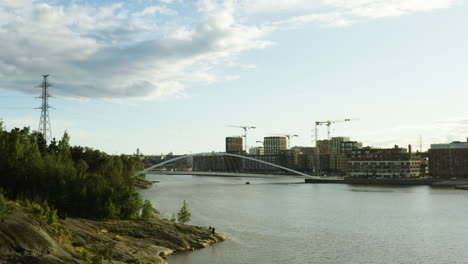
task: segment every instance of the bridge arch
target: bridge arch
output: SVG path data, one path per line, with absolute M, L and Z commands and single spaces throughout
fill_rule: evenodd
M 135 173 L 134 176 L 147 173 L 152 170 L 156 168 L 161 167 L 167 164 L 180 160 L 192 157 L 201 156 L 227 156 L 236 157 L 247 160 L 251 160 L 257 162 L 269 165 L 274 167 L 277 168 L 285 170 L 294 174 L 309 178 L 318 178 L 292 169 L 282 166 L 269 162 L 257 159 L 250 157 L 237 154 L 221 152 L 210 152 L 208 153 L 203 153 L 189 154 L 171 159 L 157 164 L 143 170 Z

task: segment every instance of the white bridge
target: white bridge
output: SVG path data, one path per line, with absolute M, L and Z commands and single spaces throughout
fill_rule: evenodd
M 157 164 L 143 170 L 135 173 L 134 176 L 147 173 L 156 168 L 184 159 L 192 157 L 201 156 L 228 156 L 235 157 L 247 160 L 249 160 L 269 165 L 273 167 L 287 171 L 295 175 L 298 175 L 307 178 L 315 178 L 319 179 L 319 177 L 309 175 L 289 168 L 282 166 L 269 162 L 257 159 L 247 156 L 229 153 L 221 152 L 211 152 L 207 153 L 203 153 L 189 154 L 171 159 Z M 246 177 L 248 177 L 249 174 L 245 174 Z

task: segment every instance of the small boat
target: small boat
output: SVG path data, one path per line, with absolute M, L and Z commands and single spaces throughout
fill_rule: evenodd
M 246 182 L 244 183 L 246 184 L 250 184 L 250 182 L 248 181 Z

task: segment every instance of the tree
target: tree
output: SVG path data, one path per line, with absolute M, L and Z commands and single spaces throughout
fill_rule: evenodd
M 27 199 L 42 203 L 46 202 L 60 214 L 64 215 L 102 219 L 139 219 L 143 204 L 140 194 L 134 189 L 135 181 L 133 175 L 134 171 L 141 170 L 143 163 L 139 159 L 130 157 L 109 155 L 103 152 L 86 147 L 70 146 L 70 136 L 65 132 L 59 143 L 55 139 L 48 145 L 41 133 L 31 132 L 29 128 L 20 129 L 16 128 L 6 132 L 3 126 L 4 122 L 0 121 L 0 185 L 10 200 Z M 56 212 L 51 212 L 49 222 L 54 222 Z M 3 216 L 8 211 L 2 211 Z M 8 204 L 4 202 L 0 206 Z
M 153 210 L 151 202 L 149 200 L 145 200 L 145 201 L 142 208 L 141 217 L 142 219 L 147 220 L 152 216 L 152 210 Z
M 184 224 L 190 221 L 191 219 L 191 213 L 189 212 L 186 200 L 183 201 L 183 206 L 180 210 L 177 215 L 178 217 L 178 222 Z

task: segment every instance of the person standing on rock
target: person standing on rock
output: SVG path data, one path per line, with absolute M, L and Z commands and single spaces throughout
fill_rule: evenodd
M 215 229 L 216 228 L 212 227 L 212 235 L 216 234 L 215 233 Z

